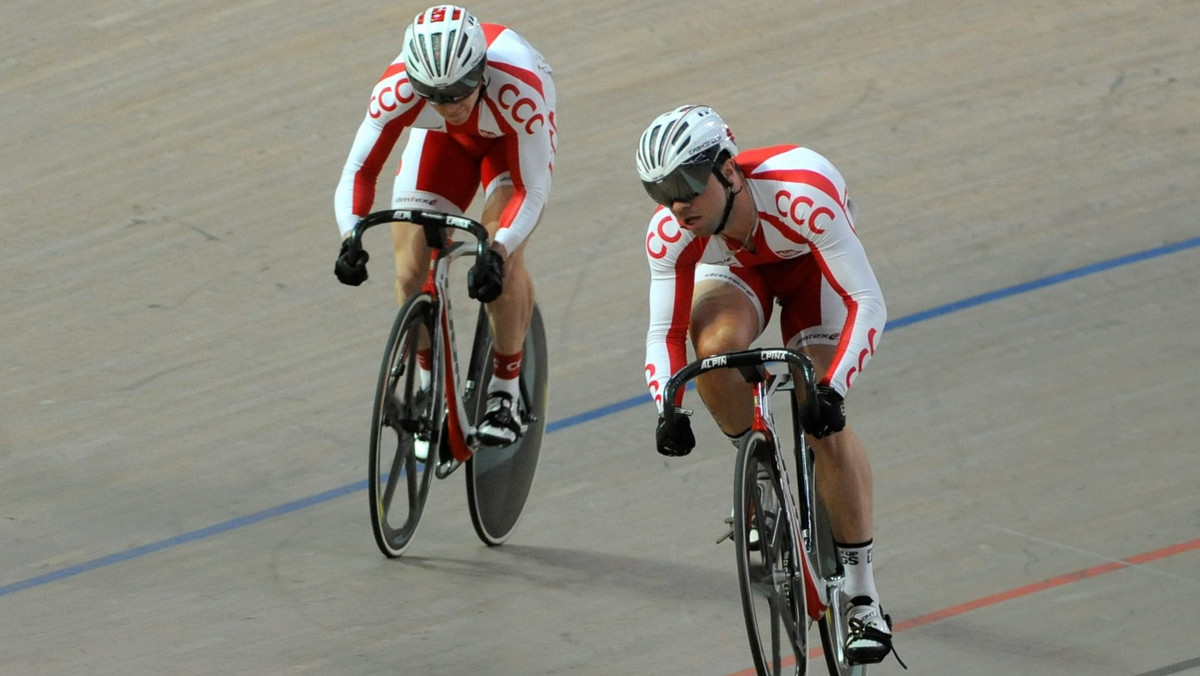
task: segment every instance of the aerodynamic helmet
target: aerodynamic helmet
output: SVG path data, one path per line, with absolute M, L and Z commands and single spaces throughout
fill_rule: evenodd
M 436 103 L 448 103 L 460 100 L 471 94 L 481 81 L 486 63 L 486 39 L 478 20 L 465 9 L 452 5 L 436 5 L 417 15 L 405 31 L 403 57 L 410 83 L 417 94 Z
M 709 107 L 700 105 L 685 105 L 657 117 L 641 135 L 636 156 L 638 173 L 647 192 L 657 203 L 668 206 L 675 201 L 689 201 L 704 190 L 709 174 L 719 169 L 719 162 L 738 153 L 732 132 L 717 113 Z

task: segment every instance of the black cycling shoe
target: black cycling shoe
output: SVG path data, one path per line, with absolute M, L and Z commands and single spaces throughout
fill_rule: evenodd
M 477 436 L 481 443 L 490 446 L 507 446 L 519 440 L 524 430 L 519 420 L 519 415 L 515 410 L 516 406 L 511 395 L 505 392 L 498 392 L 490 393 L 488 400 L 487 410 L 482 419 L 477 430 Z

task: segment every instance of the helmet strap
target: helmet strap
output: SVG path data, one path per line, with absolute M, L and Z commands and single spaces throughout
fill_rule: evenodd
M 475 103 L 475 107 L 478 107 L 485 97 L 486 92 L 487 90 L 488 80 L 485 76 L 481 81 L 479 87 L 478 95 Z
M 733 198 L 742 191 L 741 187 L 736 191 L 732 191 L 732 183 L 723 175 L 718 162 L 718 166 L 714 166 L 713 172 L 719 181 L 725 187 L 726 202 L 721 220 L 713 234 L 716 235 L 720 234 L 725 228 L 733 207 Z

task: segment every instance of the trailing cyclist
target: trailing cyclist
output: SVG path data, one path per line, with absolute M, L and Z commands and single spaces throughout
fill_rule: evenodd
M 334 209 L 343 244 L 334 271 L 341 283 L 357 286 L 366 280 L 366 252 L 348 247 L 345 238 L 362 218 L 371 211 L 382 166 L 405 130 L 409 131 L 393 186 L 391 207 L 431 209 L 463 215 L 482 184 L 484 200 L 481 222 L 489 229 L 493 243 L 468 277 L 469 296 L 488 303 L 495 342 L 487 410 L 477 432 L 484 444 L 503 446 L 518 440 L 522 431 L 516 406 L 523 345 L 533 309 L 534 288 L 524 261 L 525 245 L 540 219 L 549 194 L 557 144 L 555 88 L 550 67 L 539 52 L 518 33 L 502 25 L 481 23 L 463 7 L 438 4 L 418 14 L 406 29 L 402 51 L 375 84 L 365 116 L 358 129 L 335 192 Z M 428 274 L 431 253 L 420 229 L 401 224 L 393 227 L 396 268 L 396 295 L 399 303 L 420 290 Z M 428 382 L 429 354 L 422 352 L 423 379 Z

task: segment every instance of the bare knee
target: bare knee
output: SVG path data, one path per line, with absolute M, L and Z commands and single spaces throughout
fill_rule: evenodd
M 759 332 L 758 316 L 754 307 L 741 291 L 731 285 L 722 283 L 702 282 L 697 284 L 692 304 L 689 331 L 697 356 L 703 358 L 724 352 L 747 349 Z
M 726 352 L 745 349 L 749 346 L 749 343 L 740 332 L 726 325 L 718 324 L 698 331 L 693 328 L 693 346 L 698 358 L 703 358 Z

